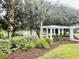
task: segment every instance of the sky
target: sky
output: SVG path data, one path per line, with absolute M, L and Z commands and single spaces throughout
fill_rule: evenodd
M 54 3 L 52 2 L 62 4 L 76 9 L 79 9 L 79 0 L 49 0 L 47 1 Z

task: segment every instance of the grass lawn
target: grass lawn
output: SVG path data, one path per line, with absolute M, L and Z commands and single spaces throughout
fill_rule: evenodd
M 79 44 L 64 44 L 66 45 L 62 45 L 53 50 L 52 50 L 48 52 L 43 56 L 36 58 L 39 59 L 79 59 Z

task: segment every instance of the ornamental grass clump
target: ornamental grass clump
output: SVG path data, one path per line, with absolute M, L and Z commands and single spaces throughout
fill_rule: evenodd
M 49 48 L 49 44 L 43 37 L 42 39 L 38 39 L 36 42 L 36 46 L 40 48 Z
M 31 49 L 35 48 L 35 44 L 31 42 L 25 45 L 26 50 L 27 49 Z
M 49 44 L 50 44 L 54 41 L 48 38 L 45 38 L 45 39 L 48 43 Z

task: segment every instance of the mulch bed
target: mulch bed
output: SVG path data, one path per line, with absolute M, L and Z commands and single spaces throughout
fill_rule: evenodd
M 22 50 L 18 50 L 10 54 L 7 59 L 35 59 L 35 58 L 43 55 L 50 50 L 54 49 L 60 45 L 67 44 L 76 44 L 78 42 L 65 41 L 56 41 L 58 42 L 53 42 L 55 43 L 51 44 L 50 48 L 47 49 L 39 48 L 32 49 L 28 51 Z

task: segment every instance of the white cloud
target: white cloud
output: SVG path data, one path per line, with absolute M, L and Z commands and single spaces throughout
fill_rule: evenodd
M 79 9 L 79 0 L 47 0 L 50 2 L 54 2 L 52 1 L 57 2 L 59 1 L 60 4 L 64 4 L 64 5 L 72 7 L 76 9 Z
M 47 0 L 47 1 L 55 3 L 61 1 L 59 0 Z
M 61 2 L 59 3 L 64 4 L 67 6 L 74 7 L 72 8 L 79 9 L 79 0 L 60 0 Z

